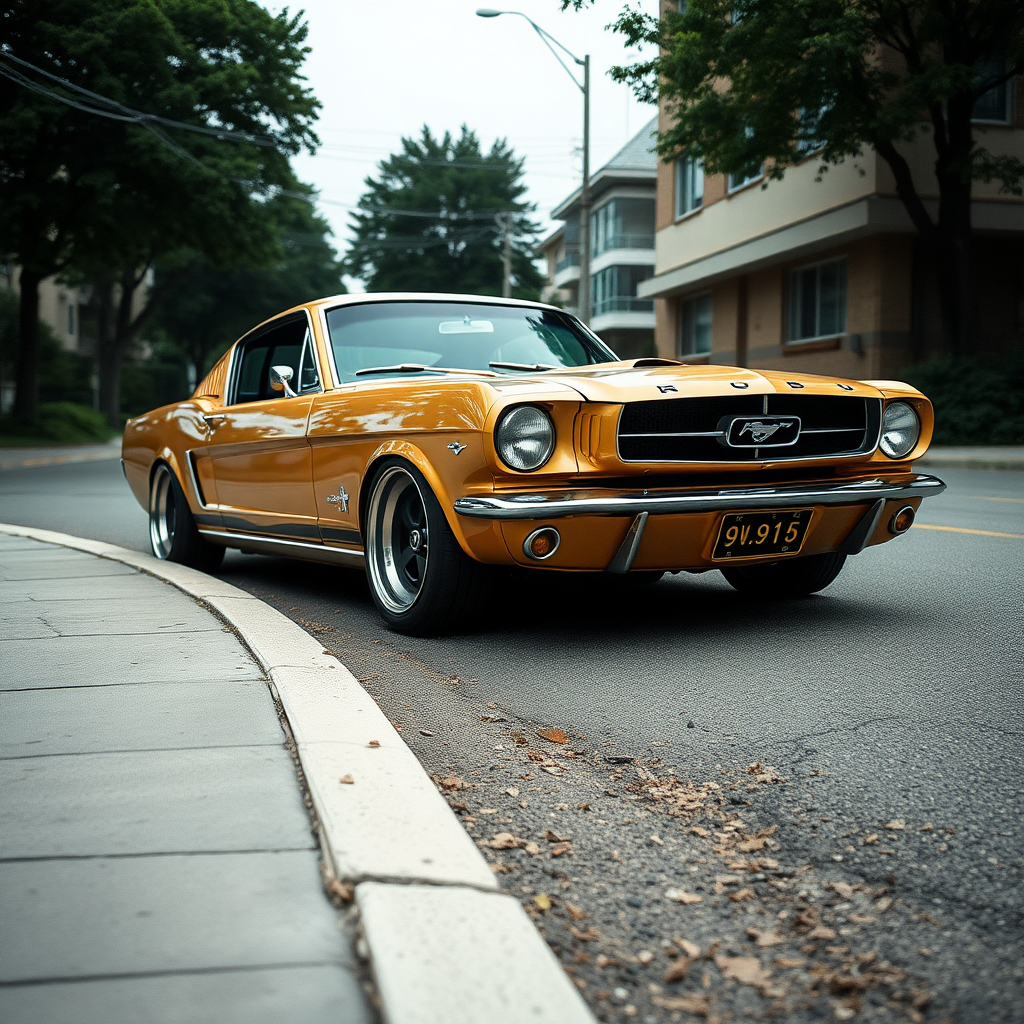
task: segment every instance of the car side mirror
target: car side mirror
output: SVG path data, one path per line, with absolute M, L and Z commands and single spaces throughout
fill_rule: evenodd
M 277 365 L 270 368 L 270 384 L 273 391 L 282 392 L 288 397 L 296 397 L 296 393 L 288 383 L 293 378 L 294 372 L 292 367 L 285 365 Z

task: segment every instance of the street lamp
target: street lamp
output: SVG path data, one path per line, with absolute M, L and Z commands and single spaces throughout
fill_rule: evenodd
M 583 130 L 583 177 L 580 201 L 580 251 L 579 317 L 586 324 L 590 322 L 590 201 L 590 56 L 578 57 L 526 15 L 518 11 L 507 11 L 488 8 L 481 8 L 476 11 L 477 16 L 491 18 L 506 14 L 517 15 L 526 19 L 583 94 L 584 121 Z M 561 50 L 579 66 L 583 67 L 583 83 L 579 81 L 555 48 Z

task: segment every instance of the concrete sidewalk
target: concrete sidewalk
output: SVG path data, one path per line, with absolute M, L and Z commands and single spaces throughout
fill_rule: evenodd
M 953 447 L 933 446 L 914 465 L 950 468 L 1000 470 L 1024 470 L 1024 446 L 975 446 Z
M 334 909 L 323 891 L 317 845 L 268 682 L 239 639 L 206 608 L 165 583 L 112 560 L 23 538 L 0 535 L 0 1018 L 7 1024 L 229 1023 L 369 1022 L 377 1019 L 363 990 L 349 915 Z

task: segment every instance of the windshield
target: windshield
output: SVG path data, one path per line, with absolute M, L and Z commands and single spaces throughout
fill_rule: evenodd
M 340 383 L 402 375 L 430 374 L 431 367 L 476 370 L 514 376 L 521 372 L 596 364 L 616 360 L 616 355 L 570 317 L 558 311 L 480 303 L 413 301 L 369 303 L 336 307 L 325 314 Z

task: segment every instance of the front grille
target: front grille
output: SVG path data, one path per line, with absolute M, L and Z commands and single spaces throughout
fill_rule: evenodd
M 750 462 L 771 459 L 803 459 L 868 453 L 877 445 L 882 401 L 854 396 L 746 395 L 678 399 L 630 403 L 623 407 L 618 426 L 619 456 L 624 462 Z M 800 416 L 802 429 L 796 443 L 783 447 L 738 448 L 724 445 L 725 433 L 719 428 L 724 416 Z

